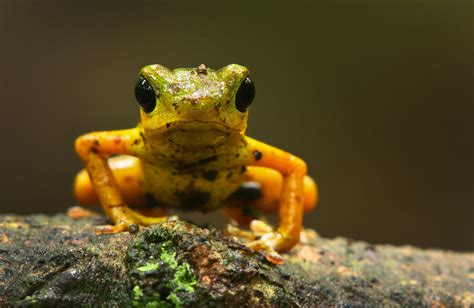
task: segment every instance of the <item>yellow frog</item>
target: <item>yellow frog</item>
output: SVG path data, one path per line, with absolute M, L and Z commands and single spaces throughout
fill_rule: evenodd
M 140 121 L 137 127 L 130 129 L 89 133 L 78 138 L 75 143 L 75 148 L 86 167 L 77 175 L 74 187 L 75 196 L 82 204 L 91 204 L 99 202 L 113 225 L 97 227 L 97 233 L 111 233 L 159 223 L 166 219 L 163 211 L 155 211 L 153 207 L 163 209 L 171 207 L 186 210 L 211 211 L 222 207 L 228 216 L 235 219 L 242 225 L 250 223 L 253 234 L 247 246 L 255 250 L 286 252 L 298 243 L 302 226 L 303 212 L 314 208 L 318 200 L 317 185 L 307 174 L 306 162 L 291 154 L 245 136 L 249 108 L 255 96 L 255 87 L 249 76 L 249 70 L 244 66 L 232 64 L 215 71 L 201 64 L 198 68 L 184 68 L 171 70 L 160 65 L 150 65 L 141 69 L 135 88 L 135 97 L 140 107 Z M 263 212 L 279 212 L 279 227 L 275 230 L 257 220 L 252 222 L 249 206 Z M 251 233 L 232 227 L 230 232 L 240 236 Z

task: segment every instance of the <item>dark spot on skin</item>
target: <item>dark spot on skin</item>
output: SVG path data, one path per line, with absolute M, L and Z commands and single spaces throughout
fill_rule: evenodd
M 133 145 L 138 145 L 141 141 L 141 139 L 136 139 L 133 141 Z
M 240 153 L 237 153 L 235 156 L 238 158 L 240 155 Z
M 132 224 L 130 225 L 129 225 L 128 229 L 130 234 L 134 234 L 138 233 L 139 229 L 139 226 L 136 224 Z
M 172 105 L 174 109 L 177 109 L 178 108 L 178 104 L 175 102 L 173 102 Z
M 156 207 L 158 203 L 154 197 L 151 193 L 146 193 L 145 198 L 145 206 L 149 208 L 151 208 Z
M 182 207 L 189 210 L 202 210 L 209 200 L 210 196 L 209 192 L 206 192 L 187 187 L 184 191 L 176 191 L 175 195 L 179 201 L 181 206 Z
M 174 94 L 179 93 L 179 92 L 181 89 L 181 87 L 179 83 L 172 83 L 174 84 L 170 85 L 170 88 L 173 93 Z
M 100 146 L 100 144 L 99 140 L 94 140 L 93 143 L 94 146 Z
M 91 152 L 96 154 L 99 153 L 99 149 L 95 146 L 92 146 L 90 149 Z
M 193 106 L 194 104 L 194 106 L 198 104 L 198 99 L 194 98 L 190 98 L 189 101 Z
M 172 125 L 170 123 L 166 123 L 166 128 L 168 128 Z
M 203 178 L 207 179 L 205 180 L 213 181 L 215 180 L 218 174 L 219 173 L 215 170 L 208 170 L 203 173 Z
M 219 103 L 216 103 L 214 107 L 215 111 L 218 112 L 219 112 L 221 105 L 220 101 Z
M 230 171 L 227 175 L 226 178 L 227 180 L 231 178 L 233 174 L 234 173 Z
M 167 138 L 167 141 L 171 143 L 175 143 L 174 142 L 171 138 Z
M 173 172 L 176 174 L 180 172 L 184 171 L 193 167 L 193 165 L 181 163 L 177 163 L 175 166 L 175 170 L 177 171 Z
M 114 140 L 113 140 L 116 145 L 120 144 L 122 141 L 123 140 L 119 137 L 115 137 Z
M 218 156 L 210 156 L 212 157 L 205 158 L 198 160 L 197 164 L 200 165 L 206 164 L 210 162 L 216 161 L 218 158 Z
M 143 133 L 141 132 L 140 131 L 140 135 L 142 139 L 145 144 L 147 143 L 146 139 Z
M 230 100 L 227 100 L 226 103 L 228 106 L 230 104 Z
M 232 199 L 246 201 L 251 201 L 256 200 L 261 197 L 262 193 L 261 192 L 261 187 L 260 183 L 256 182 L 245 182 L 241 184 L 241 185 L 231 196 Z
M 256 149 L 253 153 L 254 156 L 256 161 L 257 161 L 261 160 L 263 156 L 262 152 L 261 152 L 257 150 Z
M 198 162 L 188 164 L 179 162 L 175 165 L 175 170 L 179 172 L 195 168 L 195 167 L 204 165 L 211 162 L 216 161 L 218 157 L 216 156 L 212 156 L 210 157 L 204 158 L 197 161 Z
M 242 213 L 245 217 L 246 216 L 256 219 L 259 217 L 261 217 L 261 213 L 259 213 L 259 212 L 256 208 L 249 205 L 246 205 L 242 207 Z
M 241 173 L 243 173 L 247 171 L 247 167 L 246 166 L 242 166 L 241 169 Z

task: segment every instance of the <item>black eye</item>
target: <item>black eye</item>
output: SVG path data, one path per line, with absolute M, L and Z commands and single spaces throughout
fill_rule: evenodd
M 255 88 L 254 84 L 251 80 L 251 79 L 247 77 L 244 80 L 241 84 L 237 92 L 235 100 L 236 107 L 239 111 L 243 113 L 247 111 L 247 109 L 251 104 L 255 96 Z
M 153 111 L 156 105 L 156 95 L 154 90 L 150 83 L 142 76 L 139 76 L 138 80 L 135 87 L 135 97 L 138 102 L 146 113 Z

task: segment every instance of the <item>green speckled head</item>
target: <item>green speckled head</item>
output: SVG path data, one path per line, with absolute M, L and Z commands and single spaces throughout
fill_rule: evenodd
M 156 136 L 170 130 L 179 130 L 208 131 L 208 130 L 244 133 L 247 125 L 248 111 L 240 112 L 235 105 L 236 94 L 241 84 L 249 75 L 248 69 L 240 65 L 232 64 L 215 71 L 202 65 L 197 68 L 183 68 L 170 70 L 158 64 L 146 66 L 140 71 L 140 75 L 152 86 L 156 96 L 156 106 L 152 105 L 148 110 L 141 108 L 141 119 L 140 126 L 145 133 L 152 136 Z

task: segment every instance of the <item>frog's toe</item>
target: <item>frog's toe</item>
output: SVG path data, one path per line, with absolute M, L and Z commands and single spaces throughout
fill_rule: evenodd
M 274 264 L 279 265 L 283 264 L 287 261 L 286 260 L 282 255 L 277 252 L 273 250 L 269 251 L 267 251 L 265 252 L 265 256 L 266 260 Z
M 279 232 L 275 231 L 271 231 L 262 235 L 258 240 L 253 241 L 246 243 L 246 246 L 255 251 L 264 251 L 266 259 L 270 262 L 277 265 L 285 263 L 285 258 L 277 252 L 279 249 L 283 240 L 283 236 Z
M 126 218 L 121 220 L 122 221 L 114 225 L 107 225 L 99 226 L 95 227 L 95 234 L 105 234 L 116 233 L 125 231 L 129 231 L 131 233 L 136 233 L 138 230 L 140 225 L 143 226 L 148 226 L 158 224 L 163 222 L 167 220 L 167 217 L 147 217 L 142 215 L 135 212 L 129 212 Z
M 94 231 L 97 235 L 104 234 L 109 234 L 121 232 L 126 230 L 127 228 L 126 224 L 117 224 L 115 225 L 108 225 L 96 226 Z
M 133 219 L 137 225 L 148 226 L 162 223 L 163 222 L 168 220 L 168 216 L 157 217 L 153 217 L 145 216 L 137 212 L 131 211 Z
M 267 251 L 277 250 L 278 251 L 283 241 L 283 235 L 276 231 L 272 231 L 264 234 L 257 240 L 247 243 L 246 242 L 246 246 L 253 250 L 258 251 L 262 250 Z
M 267 233 L 271 233 L 273 231 L 273 227 L 269 224 L 262 220 L 253 219 L 250 224 L 250 228 L 252 232 L 256 237 L 260 237 Z
M 227 224 L 224 229 L 224 233 L 227 235 L 236 237 L 241 239 L 248 240 L 255 240 L 255 236 L 253 232 L 243 230 L 231 224 Z
M 84 208 L 80 206 L 72 206 L 74 207 L 70 207 L 67 211 L 67 216 L 72 219 L 80 219 L 98 215 L 99 214 L 95 212 Z

